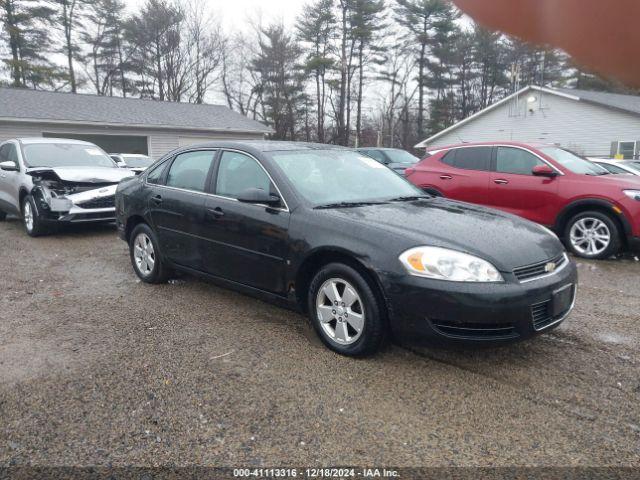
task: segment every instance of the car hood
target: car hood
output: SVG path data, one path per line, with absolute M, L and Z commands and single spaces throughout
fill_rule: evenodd
M 396 202 L 387 204 L 326 210 L 329 214 L 343 219 L 350 223 L 366 224 L 369 228 L 380 229 L 395 236 L 400 241 L 389 248 L 401 249 L 392 253 L 397 256 L 406 249 L 414 246 L 427 245 L 448 248 L 478 256 L 489 261 L 502 271 L 507 272 L 519 267 L 548 260 L 560 254 L 564 249 L 560 241 L 537 224 L 506 213 L 465 203 L 438 198 L 406 202 Z
M 45 179 L 58 180 L 66 182 L 89 183 L 97 183 L 101 184 L 108 183 L 118 183 L 123 179 L 135 175 L 131 170 L 114 167 L 57 167 L 53 168 L 45 167 L 27 168 L 26 173 L 31 176 Z

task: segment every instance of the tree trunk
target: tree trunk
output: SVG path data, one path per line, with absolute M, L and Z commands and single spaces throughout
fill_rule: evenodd
M 6 0 L 5 6 L 7 26 L 5 27 L 9 30 L 10 36 L 9 40 L 12 57 L 11 74 L 13 81 L 13 87 L 19 87 L 24 86 L 22 81 L 21 66 L 19 50 L 19 31 L 15 23 L 15 19 L 12 0 Z
M 345 118 L 346 97 L 347 79 L 347 56 L 346 52 L 348 31 L 347 30 L 347 7 L 344 0 L 341 0 L 342 18 L 341 58 L 340 79 L 340 91 L 338 107 L 338 114 L 337 123 L 338 135 L 337 144 L 346 145 Z
M 69 6 L 66 0 L 63 0 L 63 23 L 65 39 L 65 46 L 67 57 L 68 67 L 68 71 L 71 88 L 72 93 L 76 93 L 77 89 L 73 61 L 72 28 L 73 30 L 73 12 L 75 5 L 75 0 Z
M 418 89 L 418 107 L 417 130 L 418 137 L 421 141 L 423 138 L 424 108 L 424 65 L 426 54 L 426 43 L 423 42 L 421 46 L 419 61 Z
M 164 99 L 164 88 L 162 74 L 162 69 L 160 47 L 160 38 L 156 36 L 155 51 L 156 63 L 159 94 L 159 98 L 162 102 Z
M 126 87 L 124 70 L 122 49 L 121 44 L 120 35 L 118 32 L 117 37 L 117 41 L 118 63 L 118 68 L 120 75 L 122 94 L 125 99 L 126 97 Z
M 359 68 L 358 91 L 357 96 L 357 107 L 356 130 L 356 148 L 361 145 L 361 130 L 362 112 L 363 80 L 363 54 L 364 46 L 362 42 L 360 42 L 359 50 L 358 54 Z

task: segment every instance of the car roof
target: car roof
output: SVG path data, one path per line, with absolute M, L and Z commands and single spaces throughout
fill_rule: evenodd
M 149 156 L 144 154 L 123 153 L 122 153 L 109 153 L 109 155 L 115 155 L 131 157 L 142 157 L 149 158 Z
M 306 142 L 260 140 L 229 141 L 221 140 L 217 141 L 204 142 L 199 144 L 193 144 L 175 151 L 172 153 L 202 148 L 223 148 L 244 150 L 250 153 L 265 153 L 283 151 L 325 150 L 338 150 L 353 151 L 353 149 L 341 146 L 335 145 Z
M 399 148 L 385 147 L 358 147 L 357 150 L 372 150 L 391 151 L 404 151 L 404 150 Z
M 93 143 L 80 140 L 73 139 L 45 137 L 21 137 L 13 139 L 24 145 L 29 144 L 73 144 L 95 146 Z
M 474 142 L 454 144 L 443 146 L 436 146 L 427 148 L 426 152 L 447 150 L 455 148 L 481 146 L 509 146 L 529 148 L 554 147 L 557 147 L 557 145 L 539 142 L 530 142 L 498 141 L 494 141 L 490 142 Z
M 587 157 L 587 159 L 593 162 L 599 163 L 616 164 L 620 162 L 619 160 L 609 159 L 604 159 L 591 157 Z

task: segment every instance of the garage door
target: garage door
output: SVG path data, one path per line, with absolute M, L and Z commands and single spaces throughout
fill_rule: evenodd
M 86 141 L 93 143 L 99 146 L 108 153 L 121 153 L 148 154 L 148 144 L 146 136 L 115 135 L 111 135 L 64 133 L 51 133 L 43 132 L 43 137 L 56 138 L 67 138 Z

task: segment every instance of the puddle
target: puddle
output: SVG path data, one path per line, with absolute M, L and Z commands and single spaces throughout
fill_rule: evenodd
M 632 346 L 633 342 L 627 337 L 611 332 L 605 332 L 603 333 L 599 333 L 595 335 L 595 338 L 600 341 L 608 344 L 619 345 Z

